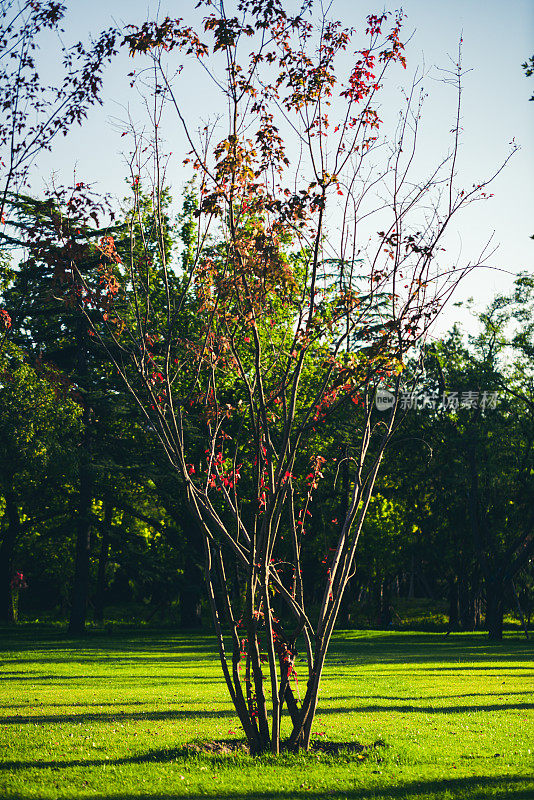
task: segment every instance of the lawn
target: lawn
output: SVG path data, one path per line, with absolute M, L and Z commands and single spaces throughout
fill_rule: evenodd
M 447 798 L 534 800 L 534 649 L 531 643 L 515 637 L 491 646 L 482 634 L 417 634 L 350 631 L 336 634 L 323 680 L 314 740 L 324 742 L 361 742 L 367 749 L 333 756 L 323 750 L 306 755 L 254 758 L 228 747 L 220 753 L 207 750 L 202 742 L 241 740 L 240 730 L 221 678 L 212 638 L 205 635 L 176 635 L 171 632 L 90 634 L 81 642 L 51 629 L 23 627 L 14 631 L 0 631 L 0 797 L 5 798 L 89 798 L 135 800 L 147 798 L 271 798 L 293 800 L 300 798 L 358 799 Z M 303 670 L 298 671 L 301 692 L 305 684 Z

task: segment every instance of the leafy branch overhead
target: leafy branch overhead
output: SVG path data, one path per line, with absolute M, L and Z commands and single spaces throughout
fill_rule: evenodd
M 526 62 L 522 64 L 522 67 L 525 72 L 525 77 L 531 77 L 534 73 L 534 56 L 531 56 Z M 534 94 L 529 98 L 531 101 L 534 100 Z

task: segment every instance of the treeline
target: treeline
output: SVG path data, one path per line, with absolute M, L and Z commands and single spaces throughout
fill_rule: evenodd
M 87 621 L 105 622 L 109 614 L 146 620 L 168 620 L 187 628 L 203 624 L 203 551 L 176 472 L 169 469 L 146 422 L 112 368 L 104 347 L 90 334 L 85 309 L 78 301 L 85 288 L 77 286 L 64 248 L 59 246 L 54 202 L 11 197 L 9 233 L 3 234 L 2 308 L 10 310 L 0 361 L 0 619 L 7 624 L 19 618 L 68 618 L 71 632 L 82 633 Z M 432 341 L 405 367 L 407 376 L 399 412 L 405 418 L 387 454 L 358 548 L 357 562 L 339 621 L 340 626 L 372 625 L 385 628 L 403 622 L 398 601 L 423 597 L 446 611 L 450 630 L 486 629 L 495 640 L 502 637 L 504 615 L 510 611 L 528 628 L 533 607 L 534 504 L 534 279 L 521 275 L 509 296 L 498 296 L 476 321 L 477 334 L 466 336 L 456 326 L 438 341 Z M 349 497 L 354 418 L 339 410 L 316 425 L 315 450 L 324 460 L 324 479 L 318 485 L 305 535 L 311 540 L 303 570 L 308 605 L 321 602 L 315 587 L 322 586 L 338 524 L 344 512 L 333 484 Z M 165 252 L 178 263 L 187 257 L 196 209 L 191 191 L 175 223 L 167 216 Z M 97 226 L 80 229 L 95 293 L 114 292 L 113 284 L 99 267 L 103 233 Z M 128 258 L 133 220 L 127 215 L 110 229 L 118 257 Z M 415 386 L 409 377 L 424 363 L 423 377 Z M 227 576 L 235 592 L 240 592 L 239 573 Z M 24 243 L 28 257 L 16 256 Z M 148 219 L 151 209 L 148 197 L 144 206 Z M 158 291 L 153 291 L 150 302 L 158 303 Z M 161 244 L 154 242 L 155 261 Z

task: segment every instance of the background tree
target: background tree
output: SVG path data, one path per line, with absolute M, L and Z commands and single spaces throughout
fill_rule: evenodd
M 534 439 L 534 395 L 532 373 L 534 350 L 534 282 L 531 276 L 522 275 L 516 280 L 515 289 L 509 296 L 497 296 L 485 313 L 481 315 L 482 331 L 475 341 L 476 355 L 487 383 L 491 381 L 500 388 L 500 398 L 491 428 L 481 435 L 477 425 L 473 425 L 469 441 L 470 497 L 470 516 L 474 539 L 486 585 L 486 623 L 491 639 L 502 639 L 503 614 L 506 594 L 513 594 L 517 601 L 514 579 L 530 562 L 534 553 L 534 520 L 530 499 L 533 491 L 534 459 L 533 447 Z
M 182 614 L 191 628 L 200 622 L 198 579 L 194 584 L 194 564 L 187 572 L 180 568 L 173 581 L 169 578 L 170 562 L 156 570 L 156 559 L 149 557 L 153 534 L 173 538 L 176 527 L 168 524 L 168 517 L 152 478 L 157 477 L 161 486 L 167 485 L 153 458 L 153 448 L 135 418 L 131 400 L 113 377 L 108 365 L 102 359 L 103 352 L 91 334 L 80 304 L 81 286 L 72 280 L 72 262 L 83 263 L 86 282 L 91 274 L 91 296 L 106 304 L 114 290 L 113 276 L 102 270 L 100 258 L 108 243 L 109 229 L 100 230 L 98 224 L 105 208 L 95 203 L 83 184 L 79 183 L 71 190 L 55 194 L 44 201 L 22 196 L 9 197 L 11 215 L 7 233 L 3 235 L 4 244 L 13 247 L 25 245 L 30 255 L 11 274 L 11 284 L 5 292 L 6 301 L 19 310 L 13 321 L 13 337 L 25 351 L 28 360 L 38 364 L 43 373 L 63 382 L 66 391 L 75 398 L 83 410 L 76 472 L 70 477 L 77 490 L 77 501 L 71 505 L 71 522 L 76 528 L 74 571 L 72 576 L 70 628 L 73 633 L 83 633 L 87 614 L 87 603 L 92 600 L 91 584 L 95 582 L 95 617 L 102 621 L 111 550 L 121 554 L 122 567 L 129 563 L 129 580 L 136 584 L 136 593 L 144 598 L 149 584 L 139 576 L 148 566 L 140 564 L 132 568 L 131 548 L 151 559 L 150 571 L 161 576 L 160 594 L 167 583 L 166 599 L 156 601 L 158 591 L 148 591 L 159 609 L 170 604 L 172 591 L 182 593 L 184 602 L 189 598 L 189 607 L 196 606 L 195 613 Z M 113 229 L 116 235 L 128 229 L 141 243 L 138 218 L 131 214 Z M 154 241 L 148 226 L 144 226 L 142 244 L 157 265 L 158 242 Z M 138 194 L 140 220 L 146 219 L 150 208 L 150 199 Z M 174 498 L 171 504 L 180 532 L 183 507 Z M 155 291 L 150 299 L 154 309 L 162 308 L 162 300 Z M 135 524 L 141 525 L 142 531 L 152 530 L 141 543 Z M 129 238 L 118 245 L 129 252 Z M 182 548 L 178 547 L 174 557 L 180 563 Z M 169 228 L 165 247 L 173 245 Z M 125 546 L 117 540 L 121 535 L 129 539 Z M 91 569 L 97 551 L 98 568 Z
M 80 304 L 80 286 L 70 280 L 73 258 L 84 259 L 87 279 L 91 273 L 92 291 L 102 291 L 97 248 L 88 237 L 97 238 L 98 230 L 94 225 L 102 209 L 83 196 L 84 184 L 79 184 L 60 197 L 65 203 L 60 214 L 54 195 L 43 201 L 20 195 L 9 199 L 10 214 L 9 233 L 4 234 L 4 242 L 11 246 L 25 245 L 29 256 L 15 272 L 11 286 L 5 292 L 6 302 L 18 311 L 13 317 L 13 338 L 31 359 L 62 382 L 70 395 L 76 399 L 82 409 L 79 445 L 77 449 L 77 490 L 75 574 L 72 587 L 70 628 L 73 633 L 82 633 L 85 626 L 88 593 L 91 546 L 92 508 L 95 475 L 94 460 L 94 442 L 98 440 L 99 421 L 113 414 L 113 398 L 109 380 L 97 347 L 91 340 L 86 320 Z
M 409 482 L 419 496 L 418 511 L 411 519 L 426 532 L 422 540 L 426 549 L 427 574 L 439 565 L 442 575 L 448 570 L 451 625 L 472 629 L 480 624 L 479 599 L 484 588 L 485 622 L 490 638 L 501 640 L 504 609 L 516 606 L 514 578 L 527 566 L 532 555 L 532 522 L 527 498 L 531 492 L 532 450 L 532 419 L 528 405 L 531 392 L 528 362 L 531 349 L 529 323 L 531 281 L 522 277 L 513 297 L 497 297 L 486 312 L 480 315 L 481 331 L 468 342 L 463 340 L 457 328 L 453 328 L 448 338 L 432 346 L 426 358 L 426 393 L 432 400 L 418 411 L 411 411 L 401 436 L 408 442 L 412 467 Z M 400 449 L 400 469 L 404 467 L 408 450 Z M 427 514 L 421 514 L 421 499 L 426 496 Z M 516 313 L 522 318 L 521 328 L 517 327 Z M 421 462 L 418 458 L 418 452 L 427 454 Z
M 60 493 L 62 484 L 68 483 L 69 464 L 74 458 L 74 441 L 80 424 L 78 406 L 65 396 L 60 381 L 54 386 L 24 362 L 21 351 L 10 344 L 1 355 L 0 405 L 0 488 L 3 504 L 3 513 L 0 524 L 1 537 L 0 554 L 0 620 L 9 623 L 16 621 L 17 609 L 13 599 L 16 593 L 15 573 L 22 570 L 23 565 L 16 560 L 24 537 L 31 537 L 37 527 L 44 531 L 61 515 L 61 505 L 57 501 L 56 493 Z

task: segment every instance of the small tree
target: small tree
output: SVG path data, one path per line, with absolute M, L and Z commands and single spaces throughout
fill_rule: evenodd
M 284 10 L 285 3 L 239 0 L 237 16 L 227 16 L 224 4 L 199 2 L 209 10 L 203 28 L 211 43 L 177 19 L 131 29 L 126 39 L 132 55 L 147 54 L 154 75 L 153 208 L 150 237 L 140 222 L 146 210 L 140 201 L 134 207 L 131 252 L 120 256 L 111 237 L 101 242 L 103 280 L 120 281 L 97 324 L 94 310 L 102 299 L 86 288 L 84 299 L 89 323 L 105 347 L 174 469 L 204 543 L 206 584 L 225 681 L 253 754 L 280 750 L 282 709 L 286 704 L 291 724 L 286 747 L 308 749 L 324 662 L 347 583 L 353 573 L 356 548 L 380 465 L 397 423 L 397 400 L 406 352 L 420 342 L 462 276 L 475 265 L 439 267 L 437 258 L 452 218 L 465 205 L 484 195 L 485 182 L 467 191 L 455 188 L 460 118 L 459 105 L 450 152 L 424 181 L 411 178 L 420 114 L 416 82 L 407 98 L 393 143 L 385 144 L 385 165 L 377 168 L 380 121 L 375 103 L 387 71 L 395 64 L 405 66 L 400 14 L 391 20 L 388 14 L 367 17 L 367 43 L 356 51 L 345 78 L 338 78 L 337 65 L 352 43 L 354 32 L 324 18 L 314 23 L 308 1 L 295 16 Z M 165 171 L 158 131 L 165 102 L 175 109 L 191 148 L 183 164 L 192 163 L 198 175 L 198 207 L 189 199 L 190 217 L 184 222 L 182 264 L 174 263 L 165 244 L 161 207 Z M 198 138 L 186 118 L 167 64 L 177 51 L 203 66 L 223 97 L 227 128 L 205 127 Z M 312 513 L 315 489 L 324 477 L 332 480 L 332 491 L 346 494 L 329 529 L 320 607 L 312 614 L 308 606 L 306 521 Z M 351 452 L 335 463 L 324 462 L 319 433 L 326 417 L 353 419 Z M 137 137 L 132 163 L 132 184 L 139 199 L 148 144 Z M 308 685 L 300 702 L 293 692 L 297 647 L 304 647 Z M 375 396 L 380 386 L 389 388 L 386 413 L 375 410 Z M 231 658 L 227 658 L 224 623 L 231 634 Z M 382 232 L 365 225 L 374 211 Z M 146 245 L 161 230 L 159 250 Z M 454 72 L 460 102 L 461 64 Z M 335 481 L 342 465 L 346 479 Z

